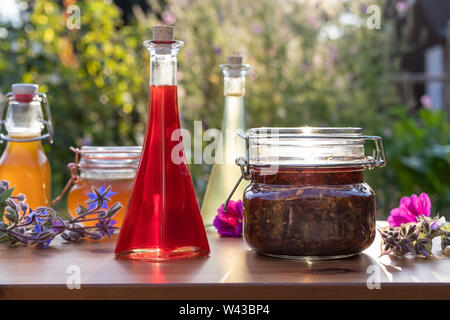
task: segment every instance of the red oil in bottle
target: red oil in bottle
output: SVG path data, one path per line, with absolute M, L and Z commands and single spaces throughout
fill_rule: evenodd
M 209 247 L 199 209 L 192 180 L 188 166 L 185 161 L 178 163 L 172 159 L 172 150 L 180 150 L 180 155 L 185 159 L 181 138 L 177 141 L 171 141 L 172 133 L 180 128 L 177 100 L 177 87 L 173 85 L 151 85 L 150 92 L 149 117 L 141 160 L 134 186 L 116 248 L 116 257 L 143 260 L 166 260 L 209 255 Z

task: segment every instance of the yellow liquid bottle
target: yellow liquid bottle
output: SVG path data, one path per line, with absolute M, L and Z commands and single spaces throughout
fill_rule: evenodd
M 5 180 L 9 181 L 10 185 L 15 187 L 13 195 L 21 193 L 26 195 L 28 205 L 32 208 L 36 208 L 42 206 L 47 206 L 50 204 L 51 190 L 51 171 L 49 162 L 44 152 L 41 141 L 34 141 L 32 142 L 8 142 L 6 147 L 0 159 L 0 180 Z M 9 135 L 10 138 L 21 139 L 16 136 Z
M 227 63 L 220 66 L 224 76 L 224 94 L 225 98 L 224 113 L 222 125 L 223 143 L 221 148 L 222 152 L 222 156 L 216 155 L 215 162 L 211 171 L 207 187 L 201 208 L 201 212 L 204 224 L 210 230 L 214 230 L 212 225 L 214 219 L 217 214 L 217 209 L 223 204 L 241 175 L 240 168 L 234 163 L 237 157 L 245 155 L 245 141 L 237 136 L 237 131 L 245 131 L 245 111 L 244 107 L 245 85 L 245 76 L 250 66 L 242 63 L 242 56 L 232 56 L 227 58 Z M 248 184 L 242 182 L 232 196 L 232 200 L 242 199 L 244 190 Z
M 30 84 L 14 84 L 12 93 L 7 94 L 8 102 L 8 107 L 6 117 L 5 126 L 8 136 L 1 135 L 0 139 L 8 142 L 0 159 L 0 180 L 7 180 L 11 187 L 15 187 L 13 195 L 22 194 L 26 195 L 26 201 L 29 206 L 34 209 L 42 206 L 49 206 L 51 198 L 51 172 L 50 165 L 43 148 L 41 140 L 47 137 L 51 139 L 51 135 L 40 136 L 44 127 L 44 123 L 48 124 L 48 128 L 51 128 L 51 121 L 44 121 L 41 106 L 43 99 L 46 105 L 48 115 L 49 110 L 45 95 L 38 93 L 37 90 L 38 86 Z

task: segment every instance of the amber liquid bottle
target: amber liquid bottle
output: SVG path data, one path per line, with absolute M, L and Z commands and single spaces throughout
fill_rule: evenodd
M 150 78 L 150 96 L 148 121 L 142 154 L 133 189 L 115 251 L 117 258 L 150 261 L 158 261 L 207 256 L 210 250 L 200 213 L 190 172 L 186 160 L 180 135 L 180 126 L 177 101 L 177 54 L 184 42 L 173 40 L 173 27 L 153 27 L 154 39 L 144 42 L 151 55 Z
M 49 162 L 45 154 L 41 140 L 47 138 L 52 139 L 52 134 L 40 135 L 46 123 L 52 133 L 51 121 L 44 121 L 41 103 L 46 103 L 47 110 L 47 114 L 50 118 L 49 110 L 45 95 L 41 94 L 37 92 L 38 86 L 31 84 L 14 84 L 12 88 L 12 92 L 7 95 L 8 99 L 8 105 L 5 124 L 6 131 L 8 132 L 7 136 L 2 135 L 1 140 L 8 141 L 0 160 L 0 180 L 7 180 L 14 189 L 13 195 L 24 194 L 28 205 L 34 209 L 41 206 L 47 206 L 50 204 L 51 190 L 51 171 Z

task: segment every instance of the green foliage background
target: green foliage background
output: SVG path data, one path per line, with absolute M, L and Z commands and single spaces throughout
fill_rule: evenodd
M 142 143 L 147 113 L 149 56 L 142 45 L 143 40 L 151 38 L 151 25 L 164 23 L 176 25 L 176 38 L 186 42 L 179 56 L 179 102 L 183 126 L 192 130 L 194 120 L 203 120 L 204 129 L 220 128 L 223 102 L 220 66 L 228 55 L 240 52 L 251 66 L 248 77 L 246 104 L 248 127 L 267 126 L 361 126 L 367 134 L 384 136 L 389 166 L 366 173 L 366 178 L 376 191 L 378 218 L 386 217 L 401 196 L 426 191 L 433 197 L 433 212 L 450 215 L 450 130 L 444 114 L 424 110 L 418 115 L 409 112 L 401 105 L 395 84 L 391 80 L 397 69 L 398 43 L 394 31 L 395 18 L 383 19 L 381 30 L 366 28 L 367 15 L 363 1 L 357 0 L 339 2 L 271 0 L 173 0 L 160 7 L 161 2 L 150 1 L 153 12 L 145 13 L 135 7 L 132 21 L 125 25 L 119 8 L 111 2 L 97 0 L 61 1 L 22 1 L 22 24 L 18 26 L 0 22 L 0 28 L 6 30 L 6 36 L 0 39 L 0 91 L 5 94 L 14 82 L 34 82 L 40 84 L 40 91 L 48 93 L 55 122 L 56 136 L 54 145 L 45 145 L 53 170 L 53 194 L 57 194 L 68 179 L 66 164 L 74 158 L 68 147 L 86 144 L 101 145 L 131 145 Z M 191 169 L 200 202 L 208 179 L 210 166 L 192 165 Z M 66 6 L 77 4 L 81 10 L 81 30 L 69 30 L 66 26 Z M 376 0 L 371 3 L 383 6 L 385 2 Z M 345 17 L 354 17 L 351 24 Z

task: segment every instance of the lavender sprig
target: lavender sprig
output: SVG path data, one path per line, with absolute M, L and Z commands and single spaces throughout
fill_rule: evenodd
M 83 238 L 87 237 L 95 240 L 99 240 L 106 236 L 111 236 L 118 227 L 114 226 L 117 223 L 112 218 L 123 206 L 118 202 L 108 208 L 108 202 L 111 201 L 110 197 L 115 194 L 110 187 L 103 186 L 97 189 L 93 187 L 92 192 L 87 195 L 89 197 L 88 208 L 79 205 L 76 211 L 78 216 L 72 218 L 64 219 L 56 214 L 52 208 L 44 207 L 40 207 L 33 210 L 27 205 L 25 196 L 21 194 L 16 196 L 12 196 L 14 188 L 10 188 L 9 182 L 0 180 L 0 242 L 9 242 L 11 246 L 16 244 L 31 245 L 35 245 L 41 248 L 48 247 L 52 240 L 59 235 L 65 240 L 71 242 L 75 242 Z M 96 221 L 95 226 L 84 226 L 82 222 Z
M 450 225 L 445 222 L 445 218 L 441 217 L 431 218 L 427 216 L 418 216 L 417 221 L 403 224 L 399 227 L 393 227 L 389 226 L 384 228 L 379 228 L 378 230 L 382 238 L 381 247 L 381 252 L 380 256 L 391 254 L 401 256 L 409 254 L 422 257 L 426 259 L 432 256 L 432 249 L 433 239 L 437 237 L 441 237 L 441 244 L 443 252 L 447 246 L 450 246 Z

